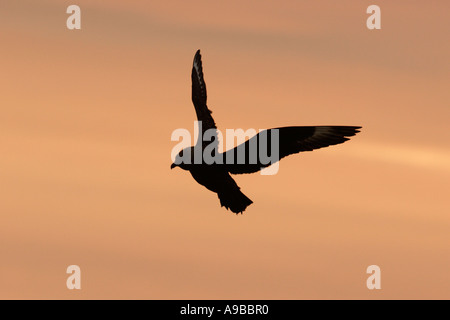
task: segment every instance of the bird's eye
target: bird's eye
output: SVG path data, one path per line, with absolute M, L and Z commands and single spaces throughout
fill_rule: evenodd
M 183 155 L 183 150 L 179 152 L 179 156 L 182 157 Z

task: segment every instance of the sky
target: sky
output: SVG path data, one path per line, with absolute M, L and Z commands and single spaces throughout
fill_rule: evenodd
M 0 71 L 0 217 L 0 299 L 450 299 L 450 133 L 448 129 L 450 94 L 448 88 L 450 69 L 448 1 L 266 1 L 112 1 L 0 0 Z M 344 144 L 284 158 L 275 176 L 241 175 L 233 176 L 242 190 L 254 203 L 238 216 L 222 208 L 216 195 L 195 182 L 187 171 L 171 170 L 172 132 L 180 127 L 194 132 L 195 112 L 190 98 L 192 60 L 197 49 L 201 49 L 209 106 L 220 130 L 303 125 L 362 125 L 362 132 Z M 376 3 L 381 9 L 381 30 L 370 30 L 366 27 L 367 7 Z M 68 30 L 66 8 L 73 3 L 81 7 L 81 30 Z M 81 290 L 69 290 L 66 285 L 68 265 L 78 265 L 81 270 Z M 381 271 L 381 290 L 368 290 L 366 267 L 377 264 Z

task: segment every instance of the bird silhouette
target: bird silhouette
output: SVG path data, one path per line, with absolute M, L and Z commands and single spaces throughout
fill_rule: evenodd
M 181 150 L 177 155 L 171 169 L 177 167 L 189 171 L 196 181 L 211 191 L 217 193 L 221 206 L 237 214 L 243 212 L 253 201 L 241 192 L 240 188 L 230 174 L 239 174 L 254 173 L 275 163 L 286 156 L 304 151 L 309 151 L 345 142 L 352 136 L 359 132 L 360 126 L 295 126 L 274 128 L 261 131 L 250 139 L 234 148 L 222 153 L 215 152 L 218 143 L 217 128 L 211 113 L 206 104 L 207 96 L 200 51 L 199 49 L 195 54 L 191 76 L 192 84 L 192 99 L 198 120 L 201 125 L 200 130 L 203 135 L 209 130 L 210 140 L 198 138 L 196 145 Z M 251 158 L 252 153 L 258 155 L 262 147 L 270 151 L 275 142 L 278 148 L 277 158 L 271 158 L 269 162 L 256 158 Z M 208 147 L 213 150 L 212 155 L 221 160 L 214 163 L 206 163 L 204 159 L 200 163 L 195 162 L 194 156 L 197 151 L 203 152 Z M 238 159 L 238 154 L 244 154 L 243 158 Z

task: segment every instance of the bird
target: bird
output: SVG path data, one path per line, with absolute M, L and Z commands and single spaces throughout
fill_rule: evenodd
M 192 100 L 198 121 L 201 125 L 200 132 L 204 135 L 208 130 L 213 133 L 209 142 L 199 137 L 195 145 L 182 150 L 176 155 L 175 160 L 171 165 L 171 169 L 177 167 L 190 172 L 195 181 L 209 190 L 217 194 L 221 206 L 234 213 L 241 214 L 254 202 L 244 194 L 231 175 L 255 173 L 273 164 L 287 156 L 301 152 L 314 150 L 343 143 L 360 131 L 361 126 L 297 126 L 281 127 L 263 130 L 251 138 L 234 148 L 218 154 L 216 150 L 212 153 L 220 159 L 230 159 L 234 161 L 218 161 L 214 163 L 207 163 L 203 160 L 199 162 L 194 162 L 194 155 L 197 150 L 204 151 L 210 145 L 215 149 L 218 145 L 217 127 L 212 116 L 212 112 L 207 105 L 207 93 L 204 78 L 201 52 L 197 50 L 194 57 L 191 75 L 192 87 Z M 250 154 L 252 143 L 256 143 L 259 149 L 262 139 L 266 144 L 261 144 L 269 149 L 277 142 L 278 149 L 278 156 L 269 162 L 258 159 L 250 162 Z M 245 158 L 236 162 L 239 151 L 245 151 Z

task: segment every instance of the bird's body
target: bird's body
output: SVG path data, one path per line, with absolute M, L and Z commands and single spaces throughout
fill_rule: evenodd
M 209 190 L 217 193 L 223 190 L 223 183 L 218 184 L 217 181 L 226 181 L 228 176 L 230 177 L 229 173 L 225 169 L 223 165 L 215 164 L 208 165 L 206 164 L 194 164 L 189 166 L 189 170 L 194 179 L 200 184 L 204 186 Z
M 178 165 L 183 169 L 189 171 L 196 182 L 218 195 L 221 205 L 231 210 L 236 213 L 243 212 L 247 206 L 253 202 L 241 192 L 237 184 L 228 172 L 228 167 L 224 164 L 219 164 L 215 163 L 211 164 L 201 163 L 195 165 L 193 156 L 189 164 L 184 164 Z M 192 156 L 194 153 L 194 147 L 189 148 Z
M 243 194 L 235 181 L 225 169 L 225 165 L 216 164 L 208 165 L 204 164 L 198 165 L 194 164 L 190 170 L 189 170 L 194 179 L 200 184 L 204 186 L 209 190 L 218 194 L 221 205 L 236 213 L 243 212 L 247 206 L 253 203 L 250 199 Z
M 198 163 L 194 161 L 195 149 L 202 151 L 211 144 L 218 146 L 217 128 L 206 103 L 206 86 L 204 81 L 200 49 L 195 54 L 192 72 L 192 99 L 198 119 L 201 124 L 202 134 L 210 130 L 215 133 L 209 142 L 198 139 L 195 147 L 186 148 L 179 153 L 171 168 L 178 167 L 189 171 L 195 180 L 209 190 L 218 194 L 221 205 L 235 213 L 241 213 L 253 202 L 241 192 L 239 187 L 230 174 L 254 173 L 277 162 L 288 155 L 304 151 L 310 151 L 320 148 L 342 143 L 350 139 L 346 137 L 355 135 L 361 127 L 353 126 L 306 126 L 283 127 L 264 130 L 237 147 L 219 155 L 222 162 L 209 164 L 203 160 Z M 278 153 L 277 157 L 269 162 L 264 162 L 260 158 L 254 159 L 250 155 L 260 155 L 260 149 L 270 150 L 276 144 Z M 244 150 L 245 157 L 239 163 L 237 155 Z M 188 161 L 182 161 L 184 152 L 189 152 Z M 270 138 L 274 132 L 276 139 Z M 225 161 L 230 158 L 234 161 Z

